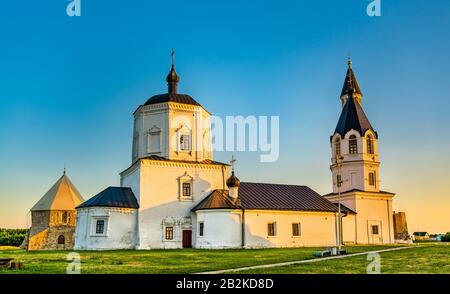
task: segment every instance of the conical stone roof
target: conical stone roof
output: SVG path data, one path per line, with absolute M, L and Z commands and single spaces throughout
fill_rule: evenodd
M 65 173 L 63 175 L 51 188 L 32 208 L 31 211 L 63 210 L 75 210 L 75 207 L 85 201 L 77 189 L 73 184 Z

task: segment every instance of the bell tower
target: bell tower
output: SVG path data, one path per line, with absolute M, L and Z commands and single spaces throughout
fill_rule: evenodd
M 348 59 L 348 67 L 340 99 L 342 103 L 342 111 L 335 130 L 330 139 L 332 153 L 331 164 L 330 168 L 332 172 L 333 181 L 333 192 L 335 193 L 355 190 L 373 192 L 379 192 L 379 167 L 377 141 L 378 135 L 371 125 L 362 108 L 362 94 L 354 73 L 352 66 L 352 61 Z

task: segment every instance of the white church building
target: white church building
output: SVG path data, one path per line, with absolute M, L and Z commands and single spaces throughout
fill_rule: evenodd
M 394 242 L 392 200 L 394 194 L 380 191 L 379 186 L 377 143 L 378 134 L 374 131 L 362 108 L 362 96 L 350 62 L 341 95 L 342 111 L 338 124 L 331 138 L 332 156 L 333 193 L 323 196 L 306 186 L 242 182 L 235 176 L 233 159 L 232 166 L 213 160 L 210 123 L 210 113 L 189 95 L 177 93 L 179 78 L 173 64 L 167 79 L 168 93 L 157 95 L 150 98 L 134 112 L 134 123 L 131 166 L 120 173 L 120 187 L 110 187 L 78 206 L 74 249 L 83 250 L 178 248 L 246 248 L 320 246 L 336 245 L 339 239 L 344 243 L 365 244 L 385 244 Z M 339 206 L 341 213 L 341 223 L 338 214 Z

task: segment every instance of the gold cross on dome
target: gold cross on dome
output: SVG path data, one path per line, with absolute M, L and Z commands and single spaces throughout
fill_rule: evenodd
M 236 170 L 235 169 L 235 166 L 236 160 L 233 154 L 232 156 L 232 160 L 230 162 L 232 165 L 232 171 Z
M 174 60 L 175 52 L 173 48 L 172 49 L 171 53 L 172 65 L 174 65 Z

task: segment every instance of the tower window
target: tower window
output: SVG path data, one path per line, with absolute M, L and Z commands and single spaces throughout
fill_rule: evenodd
M 336 157 L 340 155 L 341 155 L 341 147 L 340 140 L 338 137 L 335 141 L 335 155 Z
M 185 151 L 190 151 L 190 135 L 185 134 L 181 134 L 183 135 L 180 135 L 180 140 L 179 142 L 180 150 Z
M 367 153 L 370 154 L 374 154 L 374 149 L 372 136 L 370 135 L 368 135 L 366 140 L 367 146 Z
M 349 153 L 352 154 L 357 154 L 358 152 L 357 143 L 357 139 L 355 135 L 351 135 L 349 138 Z
M 166 227 L 165 230 L 165 239 L 168 240 L 173 240 L 174 238 L 174 228 L 172 227 Z
M 340 174 L 339 173 L 336 177 L 336 181 L 337 187 L 341 187 L 342 185 L 342 178 Z
M 376 185 L 376 176 L 375 172 L 370 172 L 369 175 L 369 185 L 374 186 Z
M 160 132 L 150 132 L 149 134 L 148 132 L 147 143 L 147 152 L 150 153 L 155 153 L 160 152 L 161 146 L 160 148 L 161 134 Z

